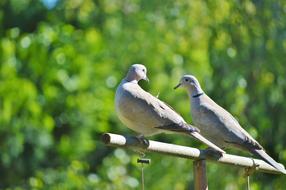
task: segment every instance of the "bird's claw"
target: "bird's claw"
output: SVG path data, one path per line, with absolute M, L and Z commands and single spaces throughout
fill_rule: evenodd
M 205 149 L 204 152 L 207 157 L 211 157 L 217 159 L 221 158 L 223 155 L 223 153 L 214 149 L 210 147 L 209 147 Z
M 137 135 L 137 139 L 141 145 L 142 144 L 144 147 L 148 147 L 150 143 L 149 144 L 149 140 L 144 137 L 143 135 L 139 135 L 138 137 Z

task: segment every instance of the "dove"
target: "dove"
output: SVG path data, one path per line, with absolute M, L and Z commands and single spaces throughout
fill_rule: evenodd
M 246 150 L 259 157 L 286 175 L 286 170 L 282 164 L 278 163 L 266 153 L 262 146 L 245 130 L 241 127 L 237 120 L 228 112 L 223 108 L 217 104 L 209 97 L 205 93 L 202 89 L 200 85 L 198 80 L 194 76 L 190 75 L 184 75 L 181 79 L 178 85 L 173 88 L 177 89 L 179 87 L 184 87 L 187 91 L 190 99 L 191 105 L 191 113 L 193 122 L 196 127 L 198 127 L 202 135 L 218 146 L 223 149 L 233 147 L 240 149 Z
M 121 82 L 117 88 L 115 98 L 115 104 L 116 112 L 118 116 L 122 123 L 132 130 L 138 133 L 141 138 L 151 136 L 159 133 L 166 132 L 172 132 L 177 133 L 186 134 L 193 137 L 198 140 L 204 143 L 214 150 L 219 153 L 224 153 L 224 151 L 205 138 L 199 133 L 198 129 L 189 124 L 172 108 L 168 105 L 154 96 L 144 90 L 140 87 L 138 83 L 140 80 L 144 80 L 148 81 L 147 74 L 147 70 L 145 66 L 141 64 L 133 64 L 130 68 L 125 78 Z

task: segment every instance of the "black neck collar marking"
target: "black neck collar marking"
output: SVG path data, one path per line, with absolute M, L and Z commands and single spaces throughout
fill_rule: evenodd
M 200 92 L 202 93 L 199 93 L 195 95 L 191 96 L 194 98 L 196 98 L 204 94 L 204 92 Z

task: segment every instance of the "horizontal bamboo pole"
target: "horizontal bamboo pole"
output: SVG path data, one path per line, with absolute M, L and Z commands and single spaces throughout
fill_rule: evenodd
M 137 137 L 129 136 L 124 136 L 116 134 L 109 133 L 105 133 L 102 137 L 102 141 L 106 144 L 111 146 L 122 147 L 130 148 L 145 152 L 145 151 L 150 152 L 154 152 L 180 157 L 191 159 L 204 159 L 209 160 L 213 162 L 225 164 L 232 165 L 245 168 L 249 168 L 255 166 L 257 171 L 276 174 L 282 174 L 278 170 L 262 160 L 239 156 L 228 154 L 224 154 L 221 157 L 210 155 L 208 151 L 195 148 L 172 144 L 159 142 L 157 141 L 147 140 L 148 144 L 139 141 Z

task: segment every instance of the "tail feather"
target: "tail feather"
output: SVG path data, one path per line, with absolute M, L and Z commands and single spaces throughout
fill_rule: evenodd
M 278 163 L 272 158 L 262 149 L 253 149 L 249 150 L 255 155 L 258 156 L 266 162 L 284 174 L 286 174 L 286 172 L 285 168 L 282 164 Z
M 156 128 L 161 129 L 166 131 L 170 131 L 174 132 L 183 133 L 187 134 L 204 143 L 215 150 L 221 153 L 225 153 L 225 151 L 224 151 L 220 148 L 208 140 L 199 133 L 199 129 L 189 124 L 185 123 L 178 124 L 174 123 L 173 123 L 169 125 L 164 125 L 156 127 Z
M 225 151 L 224 151 L 220 148 L 208 140 L 199 133 L 197 132 L 192 132 L 188 134 L 190 135 L 196 139 L 204 143 L 215 150 L 221 153 L 225 153 Z

